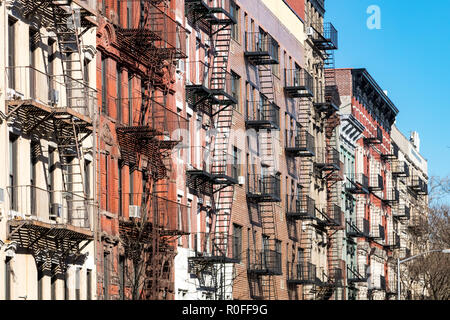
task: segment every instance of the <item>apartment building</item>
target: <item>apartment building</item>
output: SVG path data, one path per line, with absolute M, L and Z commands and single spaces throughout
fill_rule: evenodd
M 93 133 L 96 111 L 95 43 L 96 33 L 95 4 L 91 1 L 18 1 L 0 1 L 0 41 L 2 48 L 0 55 L 0 152 L 1 156 L 0 197 L 0 300 L 69 299 L 96 299 L 96 273 L 94 240 L 95 220 L 95 205 L 94 170 L 95 148 Z
M 191 115 L 189 145 L 179 161 L 186 166 L 186 186 L 179 184 L 179 195 L 188 199 L 190 210 L 189 218 L 190 234 L 180 238 L 175 263 L 175 299 L 330 299 L 342 276 L 337 257 L 327 245 L 332 229 L 342 226 L 342 215 L 333 181 L 341 178 L 336 128 L 339 122 L 332 118 L 338 109 L 336 102 L 336 85 L 328 81 L 326 86 L 324 70 L 313 77 L 305 67 L 305 47 L 309 45 L 313 59 L 322 59 L 322 65 L 310 63 L 312 69 L 324 68 L 324 60 L 332 56 L 331 51 L 337 48 L 337 31 L 329 32 L 323 28 L 323 2 L 311 1 L 309 11 L 305 11 L 305 6 L 294 1 L 193 1 L 185 1 L 189 53 L 185 64 L 186 90 L 186 111 Z M 305 12 L 311 13 L 309 25 L 305 24 Z M 303 32 L 311 28 L 309 37 Z
M 98 1 L 97 66 L 98 111 L 99 115 L 98 129 L 97 186 L 99 198 L 99 230 L 97 258 L 98 278 L 97 288 L 100 299 L 174 299 L 174 259 L 176 252 L 177 238 L 187 232 L 187 200 L 177 197 L 177 184 L 185 178 L 178 168 L 177 154 L 184 151 L 174 149 L 177 144 L 188 137 L 188 121 L 185 108 L 178 101 L 184 92 L 184 84 L 178 67 L 186 57 L 186 31 L 184 27 L 184 1 L 107 1 Z
M 357 239 L 365 235 L 358 228 L 356 214 L 356 199 L 355 195 L 360 194 L 364 195 L 369 193 L 368 186 L 368 181 L 363 184 L 355 183 L 356 156 L 357 142 L 362 138 L 365 127 L 351 113 L 341 114 L 340 137 L 340 152 L 341 160 L 344 166 L 344 176 L 341 201 L 341 207 L 344 211 L 345 231 L 341 230 L 338 236 L 342 242 L 342 258 L 345 262 L 345 274 L 344 278 L 346 291 L 343 294 L 342 300 L 356 300 L 358 292 L 356 286 L 357 283 L 366 282 L 365 270 L 363 270 L 358 266 L 357 251 Z
M 358 291 L 357 300 L 372 299 L 377 300 L 390 298 L 396 291 L 396 281 L 392 257 L 393 251 L 400 247 L 398 226 L 394 218 L 393 209 L 399 202 L 399 195 L 396 182 L 393 176 L 391 161 L 395 154 L 391 141 L 392 126 L 398 113 L 397 109 L 385 93 L 365 69 L 335 69 L 342 104 L 340 109 L 341 113 L 351 115 L 355 118 L 364 126 L 363 137 L 356 142 L 355 165 L 353 174 L 347 174 L 346 191 L 352 194 L 355 202 L 356 224 L 352 223 L 351 228 L 357 239 L 357 265 L 351 274 L 356 276 L 359 280 L 354 285 Z
M 420 140 L 418 132 L 412 132 L 409 139 L 399 131 L 395 124 L 392 129 L 391 137 L 395 155 L 392 159 L 392 173 L 393 177 L 396 181 L 396 185 L 399 195 L 399 200 L 396 207 L 393 208 L 393 212 L 394 218 L 397 223 L 397 227 L 400 243 L 400 247 L 394 253 L 394 259 L 398 258 L 402 259 L 422 252 L 426 248 L 422 246 L 427 243 L 425 231 L 423 227 L 426 224 L 428 211 L 428 174 L 427 161 L 420 153 Z M 423 285 L 416 282 L 402 290 L 402 299 L 418 299 L 422 298 Z M 401 264 L 402 286 L 408 283 L 408 273 L 407 266 Z

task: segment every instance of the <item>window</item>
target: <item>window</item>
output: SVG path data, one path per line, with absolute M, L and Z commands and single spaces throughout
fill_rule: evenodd
M 56 55 L 55 50 L 55 40 L 49 38 L 48 41 L 47 49 L 48 53 L 47 58 L 47 66 L 48 74 L 50 77 L 54 75 L 54 67 Z M 49 81 L 49 90 L 54 89 L 53 82 L 54 81 Z
M 17 205 L 17 200 L 16 196 L 17 192 L 16 188 L 17 178 L 17 137 L 13 135 L 10 135 L 9 144 L 9 185 L 11 189 L 10 192 L 11 194 L 10 209 L 16 211 L 18 210 Z
M 241 174 L 240 170 L 241 156 L 241 152 L 237 147 L 233 146 L 233 152 L 232 156 L 233 158 L 232 177 L 237 179 Z
M 116 91 L 117 97 L 117 101 L 116 105 L 117 109 L 117 117 L 118 123 L 122 123 L 122 76 L 121 69 L 119 65 L 117 63 L 116 74 L 116 87 L 117 93 Z
M 83 64 L 83 79 L 86 85 L 89 86 L 89 66 L 90 60 L 86 59 L 84 59 Z
M 11 300 L 11 273 L 10 262 L 11 258 L 6 258 L 5 263 L 5 300 Z
M 235 224 L 233 224 L 233 242 L 232 240 L 233 246 L 233 259 L 241 260 L 242 250 L 242 226 Z
M 132 83 L 133 75 L 134 74 L 130 73 L 128 75 L 128 122 L 131 127 L 133 125 L 132 102 Z
M 104 253 L 103 272 L 104 277 L 103 282 L 103 296 L 104 300 L 108 300 L 109 298 L 109 255 L 108 253 Z
M 238 42 L 240 42 L 239 36 L 240 34 L 239 29 L 240 12 L 240 8 L 235 4 L 231 4 L 230 7 L 230 15 L 236 20 L 236 24 L 233 24 L 231 28 L 231 35 L 232 39 Z
M 56 300 L 56 293 L 57 275 L 56 270 L 58 265 L 52 264 L 51 275 L 51 300 Z
M 56 167 L 55 160 L 55 148 L 49 147 L 48 150 L 48 169 L 49 173 L 48 182 L 48 190 L 50 193 L 50 203 L 53 207 L 54 201 L 54 192 L 51 192 L 54 190 L 55 184 L 55 171 Z M 51 219 L 57 219 L 55 218 L 57 217 L 52 214 Z
M 129 30 L 132 26 L 132 6 L 133 2 L 131 1 L 127 1 L 127 27 Z
M 87 300 L 91 300 L 92 298 L 91 292 L 92 282 L 92 271 L 89 269 L 87 269 L 86 277 L 87 282 L 86 289 L 87 290 L 86 294 L 86 298 Z
M 64 276 L 64 298 L 65 300 L 69 300 L 69 288 L 68 283 L 69 279 L 67 271 Z
M 105 155 L 104 160 L 105 158 L 105 207 L 106 211 L 109 211 L 109 171 L 109 159 L 108 155 Z
M 36 66 L 36 49 L 38 48 L 39 36 L 38 32 L 37 31 L 30 28 L 29 31 L 29 55 L 30 75 L 29 73 L 30 80 L 29 78 L 30 84 L 30 95 L 32 99 L 36 98 L 36 74 L 35 70 Z
M 33 140 L 30 144 L 30 198 L 31 212 L 32 216 L 37 214 L 36 210 L 37 206 L 36 203 L 37 199 L 36 188 L 36 165 L 37 161 L 36 148 L 39 148 L 39 144 L 34 141 Z
M 119 271 L 118 269 L 119 275 L 119 288 L 120 300 L 124 300 L 125 298 L 125 294 L 124 296 L 125 290 L 125 258 L 123 255 L 119 255 L 119 259 L 118 263 Z
M 235 73 L 232 71 L 231 70 L 231 75 L 232 79 L 231 84 L 231 95 L 238 101 L 238 105 L 236 107 L 236 105 L 234 106 L 235 108 L 239 106 L 240 87 L 240 76 Z
M 107 114 L 108 110 L 107 109 L 107 58 L 103 56 L 102 55 L 101 64 L 101 78 L 102 98 L 102 107 L 101 111 L 103 114 Z
M 80 300 L 80 289 L 81 285 L 80 278 L 81 268 L 79 268 L 77 267 L 75 271 L 75 298 L 76 300 Z
M 121 4 L 122 0 L 117 0 L 117 10 L 118 22 L 117 22 L 120 27 L 121 25 Z
M 129 204 L 132 205 L 134 204 L 133 194 L 134 190 L 134 179 L 132 169 L 130 165 L 129 170 L 129 192 L 130 192 L 129 196 L 130 196 L 129 200 Z
M 122 160 L 119 160 L 118 163 L 118 184 L 119 202 L 119 216 L 123 216 L 123 183 L 122 179 L 123 169 L 123 165 Z
M 10 19 L 8 21 L 8 64 L 9 70 L 8 75 L 9 87 L 14 89 L 15 87 L 15 72 L 12 72 L 12 68 L 15 67 L 15 24 L 16 20 Z

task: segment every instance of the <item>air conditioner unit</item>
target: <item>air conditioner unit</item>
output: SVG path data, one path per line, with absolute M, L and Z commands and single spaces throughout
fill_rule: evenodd
M 306 35 L 309 36 L 313 36 L 314 34 L 314 28 L 312 27 L 307 27 L 306 31 Z
M 6 92 L 7 100 L 22 100 L 24 99 L 24 95 L 18 92 L 13 89 L 9 88 L 7 88 Z
M 54 203 L 51 205 L 51 209 L 50 218 L 60 218 L 62 214 L 62 205 L 58 203 Z
M 59 91 L 57 90 L 51 89 L 50 93 L 49 102 L 50 104 L 55 105 L 59 103 Z
M 132 218 L 140 218 L 140 213 L 141 207 L 136 205 L 129 205 L 129 217 Z
M 243 176 L 239 176 L 238 179 L 238 184 L 240 185 L 244 185 L 245 183 L 245 177 Z

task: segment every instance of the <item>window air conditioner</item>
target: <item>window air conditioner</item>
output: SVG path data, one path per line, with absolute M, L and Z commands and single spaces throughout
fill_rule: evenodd
M 307 27 L 306 32 L 307 36 L 313 36 L 314 34 L 314 29 L 311 27 Z
M 7 88 L 6 92 L 7 100 L 22 100 L 24 99 L 24 95 L 18 92 L 13 89 L 9 88 Z
M 61 217 L 62 209 L 62 205 L 58 203 L 53 203 L 51 206 L 51 212 L 50 217 L 53 218 L 59 218 Z
M 50 99 L 49 103 L 53 105 L 54 105 L 58 104 L 59 100 L 59 91 L 57 90 L 51 89 L 50 94 Z
M 140 211 L 141 207 L 136 205 L 129 205 L 129 218 L 140 218 Z
M 245 177 L 243 176 L 239 176 L 238 179 L 238 184 L 240 185 L 244 185 L 245 183 Z

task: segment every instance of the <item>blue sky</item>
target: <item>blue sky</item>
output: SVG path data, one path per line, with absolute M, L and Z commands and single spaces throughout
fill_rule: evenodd
M 341 68 L 345 67 L 366 68 L 383 90 L 387 90 L 390 98 L 400 111 L 396 123 L 400 130 L 408 137 L 411 131 L 419 131 L 421 143 L 421 154 L 428 160 L 429 176 L 435 175 L 444 176 L 450 174 L 450 0 L 431 1 L 385 0 L 326 0 L 326 12 L 325 20 L 333 23 L 339 33 L 339 49 L 336 53 L 336 67 Z M 381 14 L 381 30 L 367 28 L 367 20 L 371 15 L 366 12 L 371 5 L 379 6 Z

